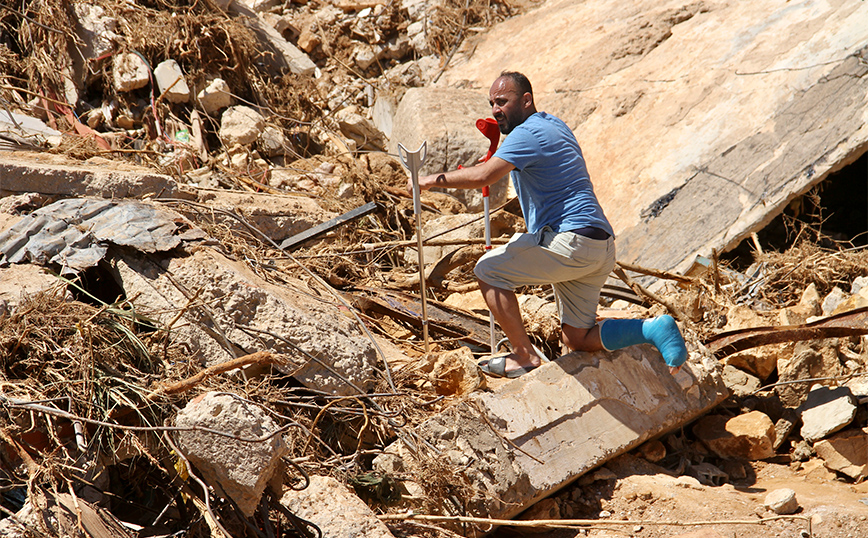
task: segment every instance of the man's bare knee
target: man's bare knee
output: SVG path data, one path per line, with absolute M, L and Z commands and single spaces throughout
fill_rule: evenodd
M 574 327 L 563 323 L 562 327 L 561 340 L 566 347 L 572 351 L 580 351 L 589 352 L 601 350 L 602 347 L 599 336 L 599 331 L 596 326 L 586 329 Z

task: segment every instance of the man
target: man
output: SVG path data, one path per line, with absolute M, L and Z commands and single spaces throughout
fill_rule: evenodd
M 418 178 L 421 190 L 436 187 L 480 189 L 511 173 L 525 219 L 528 232 L 514 235 L 507 244 L 489 252 L 478 261 L 475 271 L 485 301 L 510 342 L 513 352 L 483 360 L 479 365 L 486 373 L 501 377 L 517 377 L 535 368 L 548 359 L 531 343 L 524 326 L 515 292 L 516 287 L 549 284 L 553 285 L 562 328 L 561 340 L 568 349 L 575 351 L 613 350 L 640 343 L 653 343 L 660 351 L 674 376 L 688 356 L 684 341 L 674 320 L 668 315 L 648 320 L 606 320 L 596 324 L 596 311 L 601 289 L 615 263 L 614 233 L 594 193 L 580 147 L 568 126 L 558 118 L 536 110 L 531 85 L 523 74 L 503 71 L 489 89 L 492 114 L 503 134 L 508 135 L 493 156 L 486 162 L 476 166 Z

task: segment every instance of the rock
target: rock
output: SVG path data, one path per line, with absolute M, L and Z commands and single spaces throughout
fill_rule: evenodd
M 833 311 L 832 315 L 838 314 L 849 311 L 868 306 L 868 288 L 863 288 L 857 293 L 849 296 L 840 301 Z
M 837 340 L 817 340 L 798 342 L 794 345 L 792 354 L 782 353 L 777 361 L 778 381 L 783 382 L 822 377 L 826 377 L 842 375 L 845 371 L 838 357 Z M 787 407 L 795 408 L 800 406 L 806 399 L 810 390 L 809 383 L 780 384 L 774 388 L 783 404 Z
M 106 14 L 105 9 L 101 6 L 89 3 L 73 3 L 72 7 L 76 17 L 76 21 L 80 27 L 76 33 L 82 39 L 83 45 L 80 49 L 87 60 L 95 59 L 110 51 L 120 37 L 115 32 L 117 25 L 117 19 Z
M 819 457 L 823 459 L 825 465 L 828 469 L 840 472 L 852 478 L 858 482 L 868 477 L 868 441 L 868 427 L 841 432 L 830 438 L 819 441 L 814 444 L 814 449 Z
M 764 507 L 779 515 L 786 515 L 795 513 L 800 507 L 794 490 L 787 488 L 781 488 L 770 492 L 766 496 L 764 502 Z
M 387 141 L 385 135 L 377 129 L 370 120 L 362 116 L 359 110 L 354 106 L 350 106 L 342 109 L 335 113 L 334 117 L 338 122 L 339 128 L 344 135 L 356 141 L 357 147 L 361 149 L 374 150 L 381 150 L 385 149 Z
M 219 134 L 224 146 L 229 147 L 236 144 L 245 145 L 252 144 L 259 136 L 265 128 L 265 121 L 262 115 L 248 106 L 238 105 L 229 108 L 223 112 L 221 119 L 221 124 Z
M 665 445 L 660 440 L 654 439 L 645 443 L 639 447 L 638 452 L 643 458 L 651 462 L 655 463 L 662 460 L 666 456 L 667 452 Z
M 262 408 L 231 394 L 209 392 L 188 403 L 175 419 L 175 426 L 182 428 L 204 428 L 229 433 L 230 437 L 197 430 L 177 432 L 177 444 L 187 458 L 201 473 L 201 478 L 210 485 L 221 488 L 236 503 L 243 514 L 249 516 L 254 513 L 267 484 L 279 466 L 281 457 L 289 451 L 279 432 L 279 425 Z M 241 439 L 265 439 L 254 442 Z
M 815 442 L 849 425 L 855 417 L 857 409 L 854 399 L 848 387 L 844 386 L 835 388 L 831 388 L 820 385 L 814 385 L 800 411 L 800 417 L 803 424 L 799 434 L 808 442 Z
M 475 360 L 469 348 L 462 346 L 455 350 L 447 351 L 443 353 L 431 353 L 420 359 L 416 366 L 420 371 L 425 373 L 428 380 L 434 387 L 437 394 L 464 397 L 481 385 L 482 379 Z
M 791 453 L 791 461 L 798 462 L 806 462 L 816 454 L 810 444 L 803 440 L 799 440 L 796 444 Z
M 253 11 L 260 13 L 266 12 L 276 7 L 282 3 L 278 0 L 235 0 L 242 2 Z
M 190 99 L 190 91 L 180 67 L 178 63 L 173 59 L 169 59 L 158 64 L 154 71 L 154 75 L 159 90 L 166 100 L 173 103 L 187 103 Z
M 389 147 L 390 153 L 398 153 L 398 143 L 411 152 L 421 147 L 423 141 L 427 141 L 427 157 L 420 171 L 421 175 L 455 170 L 459 165 L 469 167 L 478 164 L 478 159 L 484 157 L 489 147 L 489 141 L 475 126 L 475 120 L 491 116 L 485 93 L 462 90 L 433 88 L 409 88 L 400 101 L 395 117 Z M 447 191 L 466 204 L 469 211 L 481 211 L 483 203 L 480 189 L 451 189 Z M 506 201 L 509 180 L 501 180 L 490 186 L 490 204 L 494 208 Z
M 730 365 L 725 365 L 722 373 L 725 384 L 736 396 L 743 397 L 750 395 L 760 388 L 761 384 L 759 379 L 741 370 Z
M 444 301 L 446 305 L 477 313 L 486 317 L 489 311 L 481 292 L 478 290 L 468 292 L 458 292 L 450 294 Z
M 115 90 L 119 92 L 129 92 L 147 86 L 150 80 L 150 73 L 148 65 L 138 54 L 130 53 L 123 53 L 114 56 L 113 67 L 113 82 Z
M 848 295 L 843 290 L 836 286 L 827 294 L 822 303 L 822 311 L 824 315 L 831 315 L 836 310 L 838 306 Z
M 804 291 L 799 303 L 792 307 L 785 308 L 779 312 L 779 320 L 781 325 L 797 325 L 805 323 L 807 319 L 822 313 L 822 307 L 815 283 L 811 283 Z
M 246 17 L 246 24 L 260 40 L 264 52 L 260 57 L 276 72 L 281 73 L 288 69 L 292 74 L 307 76 L 315 75 L 316 66 L 306 54 L 290 43 L 286 41 L 280 33 L 262 19 L 257 13 L 241 2 L 231 2 L 227 9 L 239 15 Z
M 777 451 L 787 439 L 791 433 L 799 419 L 798 415 L 794 410 L 787 408 L 784 412 L 782 417 L 775 423 L 775 440 L 772 448 Z
M 353 492 L 333 478 L 314 475 L 310 477 L 310 485 L 301 491 L 286 489 L 279 502 L 296 516 L 315 524 L 322 532 L 322 538 L 394 538 L 385 524 L 377 518 L 376 514 Z
M 761 381 L 767 380 L 776 369 L 778 360 L 781 355 L 782 344 L 773 344 L 760 347 L 729 355 L 722 360 L 723 364 L 731 366 L 755 376 Z
M 289 142 L 282 130 L 272 125 L 267 125 L 259 136 L 259 147 L 264 154 L 269 157 L 273 157 L 282 155 L 291 154 Z
M 315 30 L 305 27 L 301 31 L 296 43 L 300 49 L 308 53 L 312 52 L 317 47 L 322 43 L 321 39 L 319 35 Z
M 855 377 L 846 381 L 845 384 L 850 390 L 860 405 L 868 404 L 868 377 L 864 376 Z
M 207 114 L 211 115 L 217 112 L 221 109 L 232 105 L 233 100 L 229 86 L 222 78 L 215 78 L 202 90 L 198 93 L 197 98 L 200 105 Z
M 851 285 L 850 295 L 857 294 L 864 288 L 868 287 L 868 276 L 861 276 L 854 279 Z
M 702 443 L 718 456 L 725 459 L 736 459 L 759 460 L 770 458 L 775 455 L 773 448 L 775 432 L 774 425 L 767 415 L 758 411 L 752 411 L 747 413 L 730 418 L 719 415 L 709 415 L 699 420 L 693 427 L 693 432 Z

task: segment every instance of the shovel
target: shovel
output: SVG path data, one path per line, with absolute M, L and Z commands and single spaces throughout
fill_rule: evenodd
M 401 162 L 410 172 L 413 190 L 414 213 L 416 222 L 416 226 L 418 261 L 420 277 L 420 290 L 422 313 L 422 323 L 425 353 L 429 353 L 429 335 L 428 326 L 425 272 L 421 223 L 421 207 L 419 177 L 418 173 L 427 156 L 427 141 L 425 140 L 416 152 L 409 152 L 402 144 L 398 144 L 398 151 Z

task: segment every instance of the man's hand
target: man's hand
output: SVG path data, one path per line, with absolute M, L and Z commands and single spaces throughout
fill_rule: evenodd
M 486 162 L 467 168 L 462 168 L 448 172 L 424 176 L 419 178 L 420 190 L 426 190 L 436 187 L 466 189 L 482 188 L 495 182 L 508 174 L 514 167 L 509 163 L 497 157 L 492 157 Z M 412 179 L 408 177 L 407 189 L 412 195 Z
M 445 174 L 440 173 L 440 174 L 427 175 L 419 178 L 419 183 L 420 191 L 427 190 L 439 184 L 445 186 L 446 183 Z M 408 178 L 407 188 L 412 197 L 413 191 L 412 178 Z

